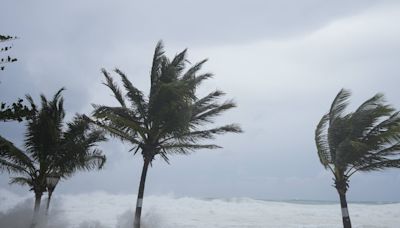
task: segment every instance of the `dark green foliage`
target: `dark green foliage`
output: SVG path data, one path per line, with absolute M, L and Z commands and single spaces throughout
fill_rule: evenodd
M 393 167 L 400 167 L 400 114 L 392 107 L 386 104 L 382 94 L 378 94 L 369 99 L 359 106 L 356 111 L 344 115 L 344 110 L 348 104 L 349 92 L 345 90 L 341 90 L 333 102 L 330 110 L 328 114 L 324 115 L 317 127 L 315 138 L 319 157 L 323 165 L 334 172 L 336 178 L 347 178 L 354 173 L 358 171 L 370 171 Z
M 3 71 L 5 68 L 5 64 L 10 63 L 17 61 L 17 58 L 11 57 L 12 56 L 5 54 L 7 55 L 1 55 L 0 58 L 0 71 Z M 15 39 L 17 39 L 17 37 L 13 37 L 5 35 L 0 35 L 0 43 L 6 42 Z M 8 44 L 4 45 L 3 44 L 0 48 L 0 53 L 5 52 L 3 53 L 10 51 L 11 48 L 12 50 L 12 45 Z
M 77 115 L 71 122 L 67 123 L 66 130 L 63 130 L 63 121 L 65 116 L 62 94 L 63 88 L 54 95 L 53 99 L 49 101 L 45 96 L 41 95 L 41 108 L 35 112 L 27 122 L 27 128 L 25 136 L 25 144 L 26 152 L 15 147 L 11 142 L 0 136 L 0 169 L 17 175 L 11 178 L 11 183 L 15 183 L 29 186 L 34 191 L 36 195 L 40 195 L 46 191 L 46 176 L 57 174 L 62 178 L 70 177 L 76 170 L 88 170 L 102 167 L 105 161 L 105 157 L 99 149 L 94 149 L 97 143 L 105 140 L 101 131 L 92 128 L 89 123 L 83 116 Z M 31 106 L 36 107 L 31 97 L 28 96 Z
M 30 108 L 22 104 L 23 100 L 18 98 L 18 101 L 11 104 L 12 105 L 7 105 L 6 103 L 0 102 L 0 121 L 11 121 L 15 120 L 21 122 L 24 118 L 28 118 L 35 112 L 35 107 Z M 7 54 L 13 46 L 7 43 L 4 45 L 0 45 L 0 71 L 4 70 L 6 64 L 11 63 L 18 60 Z M 0 43 L 6 42 L 18 38 L 5 35 L 0 35 Z M 5 55 L 2 53 L 6 53 Z
M 31 103 L 30 107 L 27 106 L 23 104 L 23 99 L 18 99 L 18 101 L 11 104 L 12 105 L 8 105 L 5 103 L 0 103 L 0 121 L 5 121 L 3 122 L 10 121 L 17 121 L 21 122 L 25 119 L 29 119 L 33 116 L 36 111 L 36 107 Z
M 400 114 L 393 108 L 385 103 L 384 99 L 382 94 L 377 94 L 363 103 L 353 112 L 345 114 L 344 112 L 348 104 L 348 100 L 350 96 L 350 92 L 342 89 L 335 98 L 328 113 L 324 115 L 317 126 L 315 133 L 315 140 L 320 161 L 325 168 L 330 170 L 334 176 L 334 185 L 339 195 L 342 212 L 343 228 L 351 228 L 351 223 L 347 208 L 346 193 L 349 187 L 349 178 L 355 173 L 359 171 L 371 171 L 400 167 Z
M 150 94 L 146 98 L 141 91 L 136 88 L 122 71 L 118 69 L 114 70 L 120 77 L 126 93 L 124 95 L 108 72 L 103 69 L 102 71 L 106 79 L 105 85 L 109 87 L 120 104 L 120 107 L 113 107 L 94 105 L 95 109 L 93 115 L 97 124 L 105 129 L 113 136 L 131 142 L 134 146 L 133 150 L 142 152 L 144 157 L 153 160 L 156 155 L 160 155 L 165 161 L 169 160 L 168 155 L 172 153 L 186 154 L 194 150 L 205 148 L 218 148 L 217 144 L 200 144 L 203 139 L 212 139 L 215 135 L 230 132 L 236 133 L 241 132 L 240 127 L 234 124 L 208 129 L 199 130 L 202 125 L 213 122 L 213 118 L 236 106 L 232 100 L 221 103 L 216 102 L 224 93 L 220 91 L 213 92 L 203 98 L 197 98 L 195 94 L 197 87 L 205 80 L 213 75 L 199 72 L 206 59 L 194 65 L 185 71 L 186 66 L 188 62 L 186 58 L 186 50 L 179 53 L 170 61 L 164 54 L 163 46 L 160 41 L 156 46 L 150 75 L 151 83 Z

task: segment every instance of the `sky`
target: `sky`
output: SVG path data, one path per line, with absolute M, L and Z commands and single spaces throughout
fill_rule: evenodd
M 93 104 L 117 105 L 110 92 L 102 83 L 101 67 L 111 70 L 117 67 L 126 73 L 136 86 L 147 92 L 149 88 L 149 74 L 154 48 L 158 40 L 164 40 L 167 55 L 171 57 L 188 47 L 188 59 L 193 63 L 209 58 L 202 71 L 214 73 L 215 77 L 202 85 L 199 95 L 219 88 L 227 93 L 226 98 L 235 100 L 238 106 L 217 119 L 217 124 L 239 123 L 245 133 L 219 136 L 215 142 L 224 148 L 216 150 L 202 150 L 187 156 L 172 156 L 170 166 L 161 160 L 155 161 L 149 171 L 146 186 L 146 194 L 203 197 L 248 197 L 260 199 L 294 199 L 337 200 L 337 194 L 332 186 L 332 176 L 319 162 L 314 142 L 314 130 L 322 115 L 327 112 L 334 97 L 342 87 L 352 90 L 350 110 L 378 92 L 383 92 L 390 104 L 400 109 L 399 71 L 400 67 L 400 2 L 393 0 L 320 1 L 316 0 L 292 1 L 288 0 L 220 1 L 112 1 L 98 0 L 76 1 L 23 1 L 3 0 L 0 18 L 1 33 L 20 37 L 13 44 L 12 54 L 18 58 L 18 62 L 7 66 L 5 71 L 0 72 L 0 100 L 11 102 L 30 93 L 37 102 L 41 93 L 49 97 L 62 87 L 67 87 L 63 93 L 68 121 L 77 113 L 91 114 Z M 108 159 L 105 168 L 98 172 L 83 172 L 61 182 L 56 191 L 69 194 L 103 191 L 114 193 L 136 193 L 143 160 L 129 152 L 130 144 L 111 139 L 99 146 L 106 154 Z M 400 169 L 373 173 L 358 173 L 350 179 L 349 201 L 400 201 Z M 24 123 L 1 123 L 0 134 L 23 148 Z M 0 177 L 0 187 L 22 194 L 27 192 L 28 188 L 8 185 L 9 174 L 3 173 Z

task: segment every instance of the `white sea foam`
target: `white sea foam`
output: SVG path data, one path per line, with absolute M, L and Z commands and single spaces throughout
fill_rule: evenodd
M 143 207 L 143 228 L 150 228 L 253 228 L 278 227 L 341 227 L 341 221 L 340 208 L 338 204 L 302 204 L 256 200 L 246 198 L 206 200 L 186 197 L 176 198 L 169 196 L 149 196 L 144 198 Z M 62 218 L 69 222 L 68 227 L 91 228 L 108 227 L 112 228 L 116 227 L 121 228 L 130 227 L 136 198 L 136 195 L 127 195 L 110 194 L 102 192 L 97 192 L 88 194 L 68 195 L 55 195 L 55 199 L 52 213 L 62 214 Z M 373 205 L 367 204 L 349 204 L 350 214 L 354 227 L 363 227 L 367 228 L 378 227 L 399 228 L 400 203 L 392 204 Z M 0 189 L 0 209 L 3 213 L 18 203 L 23 202 L 27 198 Z

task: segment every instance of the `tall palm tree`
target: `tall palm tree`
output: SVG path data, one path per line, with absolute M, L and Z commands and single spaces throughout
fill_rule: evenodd
M 120 106 L 114 107 L 95 105 L 93 114 L 94 122 L 105 129 L 113 136 L 131 143 L 136 154 L 140 150 L 144 160 L 138 192 L 134 222 L 134 227 L 139 228 L 147 170 L 152 161 L 158 156 L 169 163 L 169 155 L 176 154 L 187 154 L 198 149 L 215 149 L 220 147 L 216 145 L 199 143 L 205 139 L 213 139 L 215 135 L 231 132 L 237 133 L 241 132 L 240 126 L 233 124 L 201 130 L 202 125 L 213 122 L 214 117 L 236 106 L 232 100 L 221 103 L 216 102 L 224 93 L 217 90 L 200 99 L 196 97 L 195 91 L 199 84 L 213 75 L 207 73 L 199 75 L 199 71 L 206 60 L 193 65 L 188 70 L 184 71 L 187 63 L 185 50 L 178 54 L 170 61 L 164 54 L 161 40 L 156 46 L 150 76 L 150 92 L 148 97 L 144 96 L 142 92 L 135 87 L 123 72 L 118 69 L 114 70 L 121 78 L 126 94 L 122 92 L 111 76 L 106 70 L 102 71 L 106 80 L 105 85 L 111 89 Z
M 351 96 L 349 91 L 342 89 L 335 98 L 328 113 L 323 116 L 316 129 L 315 134 L 315 141 L 320 161 L 325 168 L 331 171 L 334 177 L 334 186 L 339 194 L 342 211 L 343 226 L 347 228 L 351 227 L 351 223 L 347 206 L 346 193 L 348 189 L 349 178 L 355 173 L 360 171 L 365 172 L 386 169 L 384 168 L 400 167 L 400 114 L 392 107 L 386 103 L 382 94 L 377 94 L 363 103 L 353 112 L 346 114 L 344 112 L 348 104 L 348 98 Z
M 94 148 L 97 142 L 106 140 L 99 130 L 93 130 L 89 128 L 89 122 L 82 116 L 77 115 L 71 122 L 67 124 L 67 129 L 63 131 L 63 120 L 65 116 L 61 94 L 63 88 L 56 93 L 51 101 L 48 101 L 45 96 L 41 95 L 41 109 L 35 112 L 28 122 L 25 137 L 25 145 L 26 151 L 23 151 L 14 146 L 11 142 L 0 136 L 0 170 L 5 170 L 18 176 L 12 177 L 10 183 L 14 183 L 29 186 L 31 191 L 35 193 L 34 215 L 33 226 L 35 225 L 43 193 L 47 191 L 46 178 L 50 175 L 56 174 L 63 178 L 70 177 L 76 170 L 85 169 L 101 168 L 105 161 L 105 157 L 102 152 Z M 26 98 L 34 105 L 33 99 L 29 96 Z

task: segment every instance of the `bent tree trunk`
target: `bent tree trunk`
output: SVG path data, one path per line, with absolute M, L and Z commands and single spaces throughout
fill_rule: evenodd
M 137 199 L 135 215 L 134 220 L 134 228 L 140 228 L 140 223 L 142 207 L 143 197 L 144 193 L 145 183 L 147 172 L 150 161 L 150 159 L 146 159 L 145 157 L 141 176 Z
M 41 201 L 42 193 L 35 193 L 35 197 L 34 210 L 31 226 L 29 227 L 33 228 L 36 227 L 38 220 L 40 207 Z
M 348 210 L 347 202 L 345 193 L 340 193 L 339 191 L 340 202 L 341 206 L 341 210 L 343 223 L 343 227 L 346 228 L 351 228 L 351 223 Z

